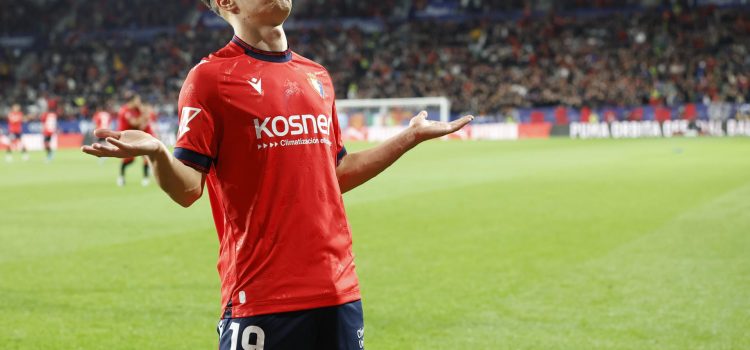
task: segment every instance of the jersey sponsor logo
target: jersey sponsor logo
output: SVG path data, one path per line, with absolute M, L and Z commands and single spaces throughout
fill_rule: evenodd
M 288 117 L 284 116 L 268 117 L 262 120 L 256 119 L 254 121 L 256 136 L 259 141 L 264 135 L 270 138 L 279 137 L 284 137 L 289 135 L 294 136 L 313 134 L 318 134 L 329 135 L 332 121 L 330 117 L 322 114 L 317 116 L 308 114 L 302 115 L 293 115 Z
M 262 80 L 258 78 L 253 78 L 248 81 L 248 82 L 258 93 L 262 95 L 263 94 L 262 85 Z
M 177 138 L 179 139 L 185 134 L 190 131 L 189 124 L 195 117 L 199 115 L 202 110 L 198 108 L 190 107 L 183 107 L 181 114 L 179 129 Z

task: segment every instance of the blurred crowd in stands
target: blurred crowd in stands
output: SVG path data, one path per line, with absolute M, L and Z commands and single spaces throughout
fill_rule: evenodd
M 357 26 L 324 25 L 288 31 L 291 49 L 326 66 L 333 76 L 339 98 L 366 98 L 450 96 L 454 111 L 491 115 L 508 108 L 562 105 L 576 107 L 659 105 L 676 105 L 687 102 L 746 102 L 750 96 L 750 10 L 682 7 L 645 11 L 625 10 L 605 15 L 569 16 L 552 12 L 541 16 L 524 11 L 524 1 L 459 0 L 461 13 L 485 12 L 489 9 L 518 9 L 522 14 L 511 19 L 473 15 L 459 19 L 413 18 L 414 12 L 428 5 L 428 1 L 295 0 L 294 18 L 373 17 L 382 19 L 382 30 L 366 30 Z M 101 104 L 118 102 L 122 92 L 136 89 L 148 102 L 165 107 L 162 113 L 173 114 L 180 86 L 189 69 L 203 57 L 225 45 L 233 35 L 229 29 L 205 29 L 197 19 L 205 11 L 192 0 L 155 1 L 145 0 L 31 0 L 2 13 L 1 31 L 4 36 L 32 33 L 40 43 L 24 49 L 0 45 L 0 113 L 16 101 L 30 106 L 43 99 L 55 99 L 63 117 L 76 118 Z M 120 30 L 166 27 L 148 41 L 140 41 Z M 596 6 L 625 6 L 629 1 L 595 1 Z M 582 1 L 562 1 L 573 6 Z
M 675 105 L 686 102 L 708 102 L 712 101 L 745 102 L 750 95 L 750 23 L 745 12 L 700 10 L 695 12 L 626 14 L 580 19 L 549 16 L 543 19 L 505 22 L 492 21 L 442 22 L 421 21 L 394 25 L 379 34 L 369 35 L 354 30 L 329 36 L 323 31 L 310 34 L 307 45 L 296 45 L 304 52 L 323 63 L 333 72 L 339 93 L 346 91 L 350 97 L 373 97 L 446 95 L 452 97 L 455 110 L 488 114 L 508 106 L 521 107 L 562 105 L 595 107 L 603 105 L 628 106 L 655 104 Z M 322 36 L 324 45 L 311 41 Z

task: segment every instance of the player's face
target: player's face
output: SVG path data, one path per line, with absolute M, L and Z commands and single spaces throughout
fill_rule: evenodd
M 12 106 L 12 111 L 16 112 L 20 111 L 20 105 L 16 104 L 15 104 L 13 105 Z
M 236 3 L 241 13 L 248 22 L 274 26 L 281 25 L 288 17 L 292 8 L 292 0 L 236 0 Z

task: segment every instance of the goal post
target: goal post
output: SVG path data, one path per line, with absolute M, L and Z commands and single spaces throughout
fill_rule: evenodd
M 450 100 L 445 97 L 426 97 L 422 98 L 365 99 L 345 99 L 336 101 L 337 114 L 344 138 L 350 140 L 382 141 L 398 133 L 408 126 L 411 118 L 423 110 L 428 112 L 428 119 L 449 122 L 451 105 Z
M 391 109 L 405 109 L 414 111 L 427 110 L 430 114 L 430 118 L 448 122 L 450 119 L 450 113 L 451 101 L 446 97 L 425 97 L 421 98 L 402 98 L 380 99 L 345 99 L 336 101 L 337 110 L 345 112 L 360 110 L 359 111 L 367 110 L 378 113 L 382 116 L 386 115 Z M 434 111 L 438 115 L 433 115 Z

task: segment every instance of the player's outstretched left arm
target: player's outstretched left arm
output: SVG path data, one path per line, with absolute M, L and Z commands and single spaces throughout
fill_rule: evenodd
M 366 182 L 379 174 L 391 165 L 405 153 L 420 143 L 432 139 L 444 136 L 458 131 L 473 120 L 474 116 L 465 116 L 450 123 L 427 120 L 427 112 L 423 111 L 410 121 L 410 126 L 402 132 L 374 148 L 346 155 L 338 165 L 336 171 L 340 189 L 344 193 Z
M 205 181 L 205 175 L 174 158 L 163 143 L 149 134 L 138 130 L 129 130 L 120 132 L 104 129 L 98 129 L 94 133 L 97 138 L 105 138 L 109 144 L 94 143 L 90 146 L 83 146 L 82 151 L 88 154 L 100 157 L 129 158 L 140 156 L 146 156 L 154 170 L 154 174 L 159 185 L 173 200 L 184 207 L 188 207 L 201 197 Z

